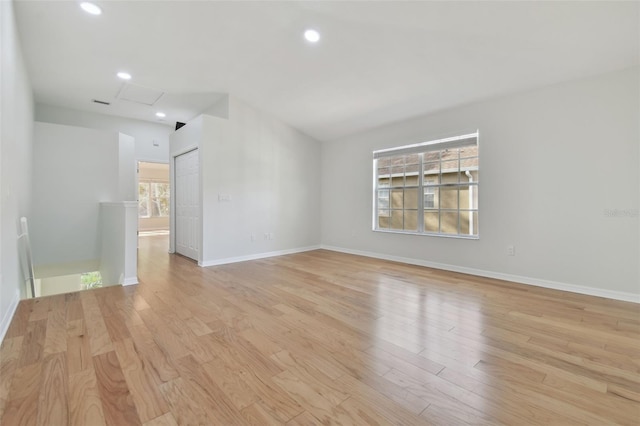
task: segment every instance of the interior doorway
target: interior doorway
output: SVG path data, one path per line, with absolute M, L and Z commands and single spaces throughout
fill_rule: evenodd
M 170 227 L 170 207 L 171 203 L 170 184 L 170 173 L 169 164 L 146 162 L 138 162 L 138 232 L 139 236 L 152 235 L 168 235 Z

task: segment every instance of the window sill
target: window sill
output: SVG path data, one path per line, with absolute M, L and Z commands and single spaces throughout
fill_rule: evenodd
M 389 234 L 396 234 L 411 235 L 420 236 L 437 237 L 458 239 L 471 240 L 479 240 L 479 235 L 456 235 L 446 234 L 428 233 L 424 233 L 408 231 L 396 230 L 392 230 L 372 229 L 373 233 L 374 232 Z

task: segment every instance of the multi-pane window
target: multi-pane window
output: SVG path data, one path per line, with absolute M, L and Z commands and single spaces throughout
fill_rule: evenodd
M 478 238 L 478 133 L 374 152 L 374 230 Z
M 170 196 L 170 188 L 169 183 L 148 181 L 139 181 L 139 195 L 138 199 L 139 209 L 139 218 L 162 217 L 169 216 Z

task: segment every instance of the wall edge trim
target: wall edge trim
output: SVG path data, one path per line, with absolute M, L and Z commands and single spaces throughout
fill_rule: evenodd
M 122 283 L 120 284 L 123 286 L 134 285 L 139 283 L 137 276 L 132 276 L 134 277 L 128 277 L 124 278 Z
M 20 298 L 19 295 L 19 291 L 16 291 L 7 311 L 6 312 L 0 323 L 0 343 L 3 342 L 12 320 L 14 316 L 18 306 Z
M 321 245 L 321 248 L 326 250 L 392 261 L 461 273 L 513 282 L 528 285 L 598 297 L 640 304 L 640 294 L 608 290 L 542 279 L 524 276 L 484 270 L 448 264 L 427 261 L 419 259 L 396 256 L 373 252 L 345 248 L 336 246 L 326 245 Z
M 198 265 L 202 267 L 207 267 L 214 266 L 260 259 L 304 252 L 321 249 L 321 245 L 310 246 L 297 248 L 266 252 L 242 256 L 210 260 L 203 261 L 199 261 Z

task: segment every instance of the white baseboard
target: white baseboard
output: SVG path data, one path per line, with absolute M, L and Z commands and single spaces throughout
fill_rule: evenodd
M 321 245 L 311 246 L 298 248 L 267 252 L 243 256 L 204 261 L 199 261 L 198 265 L 202 267 L 207 267 L 253 260 L 298 253 L 320 249 Z
M 325 245 L 321 245 L 322 249 L 380 259 L 444 270 L 491 278 L 552 289 L 594 296 L 636 303 L 640 303 L 640 295 L 632 293 L 607 290 L 535 278 L 477 269 L 416 259 L 358 250 L 354 250 L 340 247 Z
M 16 291 L 14 297 L 4 315 L 0 323 L 0 343 L 3 341 L 16 310 L 20 299 L 19 295 L 19 291 Z
M 123 279 L 122 286 L 125 286 L 137 284 L 139 283 L 137 276 L 133 276 L 135 277 L 128 277 Z

